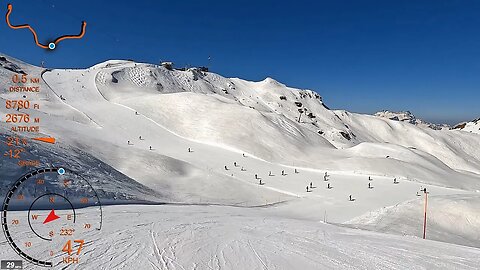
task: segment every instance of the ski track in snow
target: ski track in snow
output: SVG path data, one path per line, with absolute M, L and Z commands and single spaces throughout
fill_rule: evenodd
M 287 219 L 278 217 L 269 209 L 247 209 L 218 206 L 203 207 L 199 206 L 108 206 L 104 229 L 103 233 L 85 248 L 85 253 L 80 264 L 66 269 L 163 269 L 167 270 L 220 269 L 346 269 L 476 269 L 480 261 L 480 250 L 466 247 L 416 238 L 381 234 L 338 227 L 317 222 Z M 16 258 L 14 252 L 4 242 L 0 247 L 0 258 Z M 141 215 L 133 221 L 129 216 L 129 212 L 137 212 Z M 29 264 L 25 269 L 34 269 Z

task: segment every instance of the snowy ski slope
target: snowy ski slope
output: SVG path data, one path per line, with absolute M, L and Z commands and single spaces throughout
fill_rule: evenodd
M 28 110 L 32 117 L 41 116 L 43 132 L 59 139 L 58 149 L 43 149 L 41 145 L 32 145 L 32 151 L 42 152 L 50 163 L 69 163 L 64 157 L 75 156 L 74 165 L 91 172 L 92 180 L 109 174 L 111 180 L 98 183 L 98 188 L 106 189 L 105 199 L 122 198 L 118 204 L 142 198 L 149 201 L 186 204 L 182 206 L 113 206 L 107 208 L 105 234 L 92 249 L 91 262 L 101 269 L 128 269 L 141 262 L 149 269 L 475 269 L 479 258 L 477 249 L 421 240 L 422 198 L 416 193 L 425 186 L 433 199 L 431 222 L 432 239 L 475 247 L 480 233 L 479 214 L 471 209 L 480 204 L 480 135 L 456 130 L 437 130 L 378 117 L 328 109 L 320 95 L 312 91 L 290 88 L 270 78 L 260 82 L 251 82 L 193 69 L 183 71 L 128 61 L 108 61 L 84 70 L 46 70 L 26 64 L 7 56 L 0 73 L 0 85 L 7 85 L 16 68 L 42 78 L 42 94 L 29 97 L 42 104 L 40 111 Z M 9 182 L 24 172 L 2 169 L 2 191 L 6 191 Z M 354 230 L 333 225 L 340 225 L 410 236 L 404 237 Z M 446 206 L 451 207 L 448 213 L 463 212 L 462 218 L 445 218 L 442 213 Z M 5 109 L 0 105 L 2 134 L 6 134 Z M 2 100 L 19 96 L 2 88 L 0 95 Z M 122 243 L 122 247 L 111 247 L 113 241 Z M 4 242 L 1 251 L 9 254 Z M 92 161 L 100 165 L 92 171 Z M 463 230 L 461 234 L 454 229 L 457 225 Z M 460 200 L 461 207 L 453 207 Z M 451 256 L 439 260 L 440 255 Z M 356 200 L 348 201 L 349 194 Z M 114 221 L 123 220 L 121 226 Z
M 267 208 L 248 209 L 231 207 L 205 206 L 109 206 L 104 210 L 108 213 L 102 235 L 86 244 L 85 249 L 90 251 L 82 258 L 82 263 L 69 269 L 139 269 L 148 270 L 169 269 L 285 269 L 398 269 L 477 269 L 480 262 L 480 250 L 471 248 L 427 240 L 348 229 L 313 221 L 298 220 L 276 215 Z M 15 255 L 11 249 L 1 247 L 0 257 L 11 258 Z M 30 266 L 25 269 L 37 269 Z

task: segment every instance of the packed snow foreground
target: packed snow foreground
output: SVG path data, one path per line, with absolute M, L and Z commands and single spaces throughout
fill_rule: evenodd
M 41 105 L 41 110 L 28 110 L 31 117 L 42 117 L 42 132 L 59 140 L 56 145 L 30 144 L 27 153 L 34 153 L 46 164 L 65 164 L 84 174 L 99 192 L 101 198 L 106 204 L 104 230 L 77 269 L 477 269 L 480 262 L 480 151 L 480 135 L 463 130 L 435 129 L 402 121 L 329 109 L 317 92 L 290 88 L 270 78 L 260 82 L 251 82 L 235 78 L 226 78 L 201 69 L 176 70 L 169 67 L 123 61 L 109 61 L 84 70 L 44 69 L 26 64 L 7 56 L 2 56 L 0 69 L 1 101 L 19 96 L 5 89 L 14 73 L 25 73 L 42 78 L 42 94 L 28 97 Z M 0 176 L 2 197 L 13 181 L 25 172 L 1 158 Z M 427 240 L 422 240 L 423 200 L 422 187 L 429 191 L 429 202 Z M 15 254 L 5 241 L 0 241 L 0 258 L 15 258 Z M 0 106 L 2 120 L 0 124 L 2 140 L 11 133 L 5 122 L 5 106 Z

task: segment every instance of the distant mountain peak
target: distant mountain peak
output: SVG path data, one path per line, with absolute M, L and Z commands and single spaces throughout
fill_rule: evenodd
M 387 110 L 383 110 L 381 111 L 374 114 L 374 115 L 378 117 L 387 118 L 391 120 L 397 121 L 406 122 L 413 124 L 417 124 L 418 119 L 416 118 L 414 114 L 409 111 L 404 111 L 396 112 Z
M 480 134 L 480 118 L 468 122 L 464 122 L 457 125 L 452 129 L 458 130 L 462 130 L 468 132 Z
M 438 125 L 440 124 L 433 124 L 418 118 L 411 112 L 409 111 L 404 111 L 396 112 L 387 110 L 383 110 L 374 114 L 374 116 L 378 117 L 387 118 L 394 121 L 406 122 L 417 126 L 430 128 L 436 130 L 450 129 L 452 128 L 448 125 L 444 124 Z

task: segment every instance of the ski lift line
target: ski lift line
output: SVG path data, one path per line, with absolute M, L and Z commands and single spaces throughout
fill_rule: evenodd
M 52 42 L 50 44 L 46 45 L 43 44 L 38 41 L 38 36 L 35 30 L 28 24 L 16 25 L 12 25 L 10 22 L 10 16 L 13 10 L 13 6 L 12 4 L 8 4 L 8 10 L 6 14 L 6 21 L 9 27 L 15 30 L 22 29 L 29 29 L 32 33 L 34 37 L 34 40 L 37 46 L 44 49 L 54 49 L 58 43 L 64 40 L 71 39 L 79 39 L 83 38 L 86 32 L 86 26 L 87 24 L 84 20 L 82 23 L 81 30 L 80 34 L 76 35 L 64 35 L 60 37 L 59 37 Z

